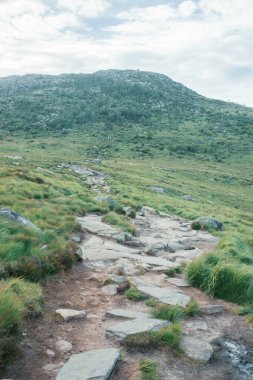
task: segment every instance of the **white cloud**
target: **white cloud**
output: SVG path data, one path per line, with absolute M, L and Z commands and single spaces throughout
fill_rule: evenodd
M 93 0 L 59 0 L 51 6 L 49 1 L 37 0 L 0 0 L 0 76 L 33 72 L 44 73 L 79 72 L 92 72 L 100 69 L 113 68 L 136 68 L 164 73 L 176 80 L 207 96 L 233 100 L 253 106 L 253 90 L 251 85 L 253 78 L 253 4 L 252 0 L 183 0 L 176 6 L 169 2 L 155 6 L 137 7 L 122 11 L 115 15 L 113 1 Z M 100 16 L 103 16 L 103 24 L 100 25 Z
M 97 17 L 104 13 L 110 6 L 110 3 L 106 0 L 58 0 L 58 6 L 60 9 L 62 8 L 72 12 L 77 15 L 84 17 L 91 18 Z

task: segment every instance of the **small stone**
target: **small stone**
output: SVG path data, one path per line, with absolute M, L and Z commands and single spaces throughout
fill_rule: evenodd
M 167 246 L 165 244 L 161 243 L 156 243 L 146 248 L 145 253 L 149 255 L 154 256 L 158 253 L 157 252 L 166 250 L 167 248 Z
M 73 347 L 71 343 L 67 341 L 63 340 L 60 340 L 56 342 L 55 346 L 57 351 L 62 353 L 66 353 L 72 350 L 72 346 Z
M 46 365 L 42 368 L 47 375 L 51 375 L 51 376 L 57 373 L 58 369 L 64 364 L 62 362 L 58 364 L 48 364 Z
M 201 313 L 206 314 L 215 314 L 222 313 L 224 309 L 225 308 L 221 305 L 208 305 L 204 306 L 201 306 L 200 311 Z
M 118 286 L 116 285 L 107 285 L 103 287 L 102 288 L 103 293 L 107 295 L 112 296 L 116 295 L 117 293 Z
M 86 316 L 86 314 L 84 310 L 78 311 L 79 310 L 69 309 L 57 309 L 55 313 L 59 315 L 67 322 L 74 319 L 84 319 Z
M 46 353 L 47 356 L 52 358 L 55 357 L 55 352 L 53 350 L 49 349 L 48 350 L 47 348 Z
M 72 241 L 76 243 L 80 243 L 81 242 L 81 238 L 78 236 L 73 236 L 71 239 Z

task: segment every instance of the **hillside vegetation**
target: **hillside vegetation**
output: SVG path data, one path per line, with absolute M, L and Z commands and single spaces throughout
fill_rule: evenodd
M 118 71 L 113 70 L 87 75 L 72 75 L 50 76 L 32 75 L 0 79 L 0 208 L 8 207 L 25 216 L 41 230 L 32 230 L 0 219 L 0 267 L 2 303 L 0 307 L 0 337 L 3 343 L 0 347 L 0 367 L 6 360 L 6 352 L 11 352 L 14 336 L 20 336 L 19 326 L 31 315 L 25 306 L 23 296 L 14 294 L 10 285 L 13 277 L 24 277 L 18 285 L 23 289 L 30 289 L 31 300 L 26 301 L 25 305 L 39 301 L 39 313 L 42 308 L 41 293 L 27 281 L 38 282 L 48 276 L 70 268 L 75 261 L 76 244 L 71 241 L 71 237 L 79 228 L 74 217 L 90 212 L 98 212 L 104 215 L 103 219 L 124 229 L 132 228 L 128 218 L 122 215 L 122 207 L 131 206 L 134 211 L 145 205 L 190 219 L 205 216 L 215 217 L 225 223 L 225 232 L 215 232 L 222 239 L 216 251 L 193 263 L 186 270 L 190 282 L 209 294 L 245 305 L 242 313 L 253 316 L 253 261 L 252 216 L 253 212 L 252 147 L 252 132 L 253 110 L 238 105 L 205 98 L 162 75 L 136 71 Z M 76 174 L 61 164 L 71 163 L 95 169 L 109 175 L 106 180 L 110 186 L 114 205 L 97 199 L 101 194 L 91 190 L 87 184 L 85 175 Z M 99 166 L 92 163 L 92 158 L 103 158 Z M 182 195 L 190 195 L 195 201 L 187 201 Z M 13 320 L 11 324 L 6 324 L 6 320 Z M 163 192 L 155 191 L 158 186 Z
M 231 103 L 206 98 L 163 75 L 154 73 L 128 70 L 123 71 L 110 70 L 87 74 L 73 74 L 56 76 L 36 75 L 15 76 L 0 79 L 0 134 L 3 138 L 10 133 L 24 134 L 31 138 L 48 135 L 54 136 L 76 132 L 83 135 L 93 147 L 86 149 L 86 153 L 103 156 L 107 158 L 125 155 L 136 158 L 165 156 L 174 154 L 200 156 L 220 161 L 232 156 L 240 156 L 252 152 L 252 130 L 253 110 Z

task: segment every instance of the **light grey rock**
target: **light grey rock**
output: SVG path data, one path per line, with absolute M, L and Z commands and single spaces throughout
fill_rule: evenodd
M 126 216 L 131 216 L 133 211 L 131 207 L 129 206 L 125 206 L 127 207 L 123 207 L 123 211 L 125 212 Z
M 191 358 L 191 359 L 203 362 L 208 362 L 211 358 L 213 354 L 213 350 L 211 345 L 207 342 L 201 340 L 194 337 L 187 336 L 183 336 L 181 342 L 180 347 L 187 357 Z
M 107 285 L 103 287 L 102 286 L 102 290 L 105 295 L 113 296 L 117 294 L 117 292 L 118 286 L 116 285 Z
M 207 331 L 208 330 L 208 326 L 206 322 L 203 320 L 199 319 L 197 320 L 193 320 L 188 322 L 184 322 L 183 329 L 183 333 L 190 334 L 191 336 L 191 333 L 199 330 L 203 331 Z
M 55 356 L 55 352 L 53 350 L 49 349 L 46 350 L 46 355 L 49 357 L 54 358 Z
M 102 222 L 101 217 L 99 216 L 94 215 L 90 215 L 90 216 L 83 217 L 79 217 L 78 216 L 77 221 L 81 226 L 81 227 L 90 232 L 98 235 L 102 237 L 105 237 L 110 238 L 114 235 L 120 233 L 117 229 Z
M 193 198 L 191 195 L 186 195 L 188 194 L 182 196 L 182 198 L 183 200 L 195 202 L 194 196 Z
M 165 272 L 168 268 L 167 266 L 158 266 L 151 268 L 151 270 L 149 271 L 154 272 L 161 273 Z
M 163 244 L 165 243 L 158 242 L 158 243 L 153 244 L 146 248 L 145 252 L 149 255 L 154 256 L 158 253 L 157 252 L 161 251 L 165 251 L 167 249 L 167 245 Z
M 41 230 L 27 219 L 14 211 L 10 209 L 6 208 L 2 208 L 1 210 L 0 208 L 0 218 L 2 218 L 22 225 L 26 227 L 31 228 L 35 230 L 39 231 Z
M 184 249 L 184 246 L 181 244 L 175 242 L 172 242 L 168 243 L 167 247 L 168 251 L 173 253 L 178 251 Z
M 86 316 L 86 314 L 84 310 L 80 310 L 68 309 L 57 309 L 55 313 L 59 315 L 67 322 L 74 319 L 84 319 Z
M 99 165 L 103 162 L 102 161 L 101 159 L 95 159 L 91 160 L 91 163 L 98 165 Z
M 151 186 L 146 189 L 148 189 L 154 192 L 161 193 L 165 193 L 168 191 L 164 188 L 159 186 Z
M 142 312 L 140 312 L 132 310 L 117 309 L 113 309 L 106 312 L 106 315 L 110 317 L 124 318 L 127 319 L 143 319 L 150 318 L 150 316 Z
M 121 276 L 113 274 L 111 274 L 110 276 L 109 274 L 108 280 L 113 282 L 117 284 L 119 284 L 123 283 L 127 280 L 125 276 Z
M 178 287 L 188 287 L 190 286 L 188 282 L 184 279 L 176 278 L 169 278 L 167 279 L 166 280 L 166 281 L 173 285 L 177 286 Z
M 116 364 L 120 357 L 120 350 L 112 348 L 108 349 L 102 349 L 91 351 L 84 353 L 72 355 L 66 364 L 62 367 L 57 375 L 56 380 L 108 380 Z
M 77 244 L 81 242 L 81 238 L 78 236 L 74 236 L 70 239 L 74 242 L 77 243 Z
M 221 305 L 208 305 L 204 306 L 201 306 L 200 311 L 201 313 L 206 314 L 215 314 L 222 313 L 224 309 L 225 308 Z
M 157 286 L 139 285 L 141 286 L 137 286 L 138 290 L 145 294 L 147 294 L 152 297 L 159 300 L 160 302 L 171 305 L 178 305 L 184 307 L 190 302 L 191 298 L 187 295 L 182 292 L 172 290 L 165 288 L 155 287 Z
M 106 336 L 109 337 L 113 337 L 118 339 L 121 340 L 131 335 L 145 332 L 150 331 L 157 331 L 169 325 L 171 323 L 168 321 L 161 320 L 149 318 L 144 317 L 146 318 L 141 318 L 135 319 L 130 321 L 120 322 L 111 326 L 107 327 L 106 332 Z
M 194 221 L 192 225 L 195 224 L 196 226 L 197 222 L 201 227 L 202 228 L 208 227 L 209 226 L 215 228 L 216 230 L 220 230 L 223 231 L 224 229 L 224 224 L 220 221 L 211 217 L 200 217 Z
M 50 376 L 54 375 L 58 372 L 59 368 L 60 367 L 64 364 L 61 362 L 62 363 L 54 364 L 47 364 L 42 368 L 46 374 Z
M 128 258 L 132 259 L 135 254 L 137 257 L 141 250 L 123 246 L 113 241 L 104 240 L 101 238 L 96 236 L 92 236 L 89 240 L 85 241 L 80 247 L 82 251 L 82 256 L 83 260 L 113 260 L 121 258 Z
M 141 247 L 143 245 L 141 241 L 138 239 L 135 238 L 131 240 L 125 242 L 126 245 L 136 247 Z
M 168 268 L 179 268 L 180 264 L 170 261 L 160 257 L 144 256 L 138 256 L 136 254 L 136 260 L 137 260 L 143 263 L 153 266 L 164 266 Z
M 55 347 L 57 351 L 62 353 L 66 353 L 72 350 L 72 346 L 73 347 L 71 343 L 67 341 L 63 340 L 60 340 L 55 343 Z

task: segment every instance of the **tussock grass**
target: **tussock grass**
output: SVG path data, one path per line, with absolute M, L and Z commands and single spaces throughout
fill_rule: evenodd
M 142 359 L 139 363 L 139 368 L 141 372 L 141 380 L 157 380 L 157 364 L 154 360 L 148 359 Z
M 128 232 L 135 236 L 136 232 L 136 227 L 130 222 L 129 218 L 123 215 L 118 214 L 112 211 L 110 212 L 104 216 L 103 215 L 102 221 L 111 225 L 118 227 L 125 232 Z
M 164 305 L 163 305 L 160 304 L 153 308 L 153 309 L 151 312 L 151 313 L 154 318 L 171 321 L 172 322 L 179 322 L 183 317 L 183 308 L 177 305 L 172 306 Z
M 125 296 L 130 300 L 136 301 L 136 302 L 148 300 L 149 296 L 141 292 L 137 289 L 135 287 L 131 287 L 125 292 Z
M 151 331 L 143 333 L 131 335 L 124 339 L 122 342 L 124 345 L 130 348 L 138 348 L 147 349 L 151 347 L 157 347 L 161 345 L 169 347 L 176 350 L 179 350 L 181 338 L 181 329 L 180 324 L 174 323 L 158 331 Z

